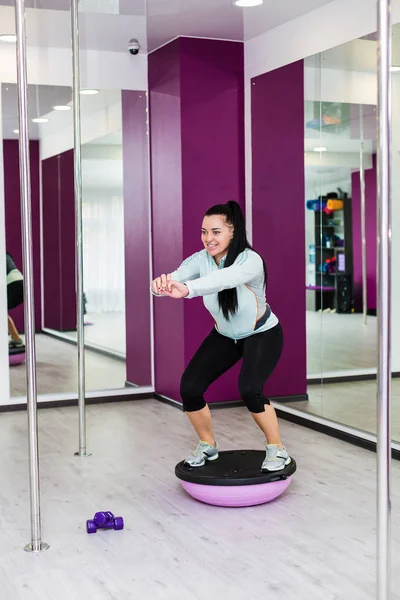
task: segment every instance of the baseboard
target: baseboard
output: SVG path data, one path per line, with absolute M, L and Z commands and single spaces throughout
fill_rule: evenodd
M 158 393 L 154 393 L 153 395 L 153 399 L 157 400 L 165 404 L 167 404 L 183 411 L 183 408 L 182 403 L 175 400 L 164 395 Z
M 308 401 L 309 397 L 307 393 L 303 393 L 305 394 L 300 394 L 287 396 L 283 396 L 275 397 L 271 396 L 269 397 L 271 401 L 279 403 L 297 402 L 304 401 Z
M 277 415 L 280 418 L 330 436 L 341 440 L 356 446 L 361 447 L 370 451 L 376 452 L 377 446 L 376 442 L 364 439 L 355 434 L 350 433 L 346 431 L 342 431 L 334 427 L 331 427 L 328 422 L 324 423 L 316 422 L 309 419 L 305 416 L 294 415 L 276 408 Z M 392 458 L 400 461 L 400 451 L 392 448 Z
M 327 384 L 345 383 L 356 382 L 369 381 L 373 380 L 377 380 L 377 373 L 370 373 L 368 374 L 359 374 L 361 375 L 354 374 L 350 375 L 330 376 L 323 376 L 320 378 L 315 378 L 307 380 L 307 385 L 321 385 L 321 381 L 324 385 Z M 400 378 L 400 372 L 392 372 L 392 378 Z
M 116 396 L 111 397 L 109 396 L 90 398 L 86 398 L 85 404 L 88 405 L 123 402 L 141 400 L 154 399 L 154 394 L 151 392 L 148 393 Z M 78 399 L 64 399 L 66 400 L 45 401 L 37 403 L 37 409 L 47 409 L 72 406 L 78 406 Z M 22 411 L 27 411 L 27 404 L 13 404 L 0 406 L 0 413 Z
M 85 350 L 89 350 L 96 353 L 121 362 L 126 362 L 126 357 L 121 354 L 96 345 L 89 342 L 85 341 Z M 41 333 L 48 336 L 62 341 L 73 346 L 77 347 L 78 344 L 77 341 L 65 335 L 62 335 L 62 332 L 59 333 L 55 331 L 44 329 Z

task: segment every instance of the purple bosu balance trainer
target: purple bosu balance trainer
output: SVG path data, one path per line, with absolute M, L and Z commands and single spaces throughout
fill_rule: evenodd
M 25 350 L 25 346 L 21 346 L 19 347 L 13 348 L 9 348 L 9 366 L 18 365 L 25 363 L 26 357 Z
M 114 517 L 113 513 L 106 511 L 95 513 L 93 520 L 87 520 L 86 525 L 87 533 L 89 534 L 96 533 L 98 529 L 107 529 L 122 530 L 124 527 L 124 522 L 122 517 Z
M 263 504 L 275 499 L 287 489 L 296 470 L 296 463 L 292 457 L 290 464 L 280 471 L 270 472 L 261 472 L 261 466 L 265 456 L 265 451 L 245 450 L 220 452 L 217 460 L 207 463 L 202 467 L 191 467 L 187 465 L 183 461 L 176 465 L 175 474 L 179 478 L 184 489 L 194 498 L 202 502 L 213 505 L 227 507 L 243 507 Z

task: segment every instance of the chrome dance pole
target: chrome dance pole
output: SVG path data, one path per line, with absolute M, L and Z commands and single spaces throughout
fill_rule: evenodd
M 377 600 L 390 600 L 391 580 L 391 468 L 391 319 L 391 192 L 390 171 L 391 147 L 390 141 L 391 93 L 390 68 L 391 64 L 391 0 L 378 0 L 378 116 L 379 120 L 378 133 L 378 182 L 377 187 L 378 211 L 377 226 L 378 248 L 378 369 L 377 412 L 378 417 L 377 430 Z
M 17 39 L 16 46 L 18 101 L 20 177 L 22 243 L 23 247 L 24 297 L 24 314 L 26 353 L 27 392 L 28 436 L 29 452 L 30 496 L 31 526 L 31 542 L 25 546 L 25 550 L 31 552 L 38 552 L 49 549 L 49 545 L 41 541 L 40 485 L 39 462 L 37 408 L 36 361 L 35 336 L 34 295 L 32 237 L 31 194 L 28 116 L 27 93 L 26 29 L 25 22 L 25 0 L 16 0 L 15 9 L 16 33 Z
M 79 51 L 79 33 L 78 0 L 71 0 L 71 20 L 73 75 L 72 97 L 74 137 L 74 178 L 75 200 L 76 254 L 76 290 L 77 302 L 76 306 L 77 318 L 78 373 L 78 395 L 79 417 L 79 451 L 74 454 L 77 456 L 88 456 L 86 444 L 86 415 L 85 392 L 85 348 L 84 341 L 83 262 L 83 237 L 82 214 L 82 179 L 81 156 L 81 125 L 80 102 L 80 74 Z

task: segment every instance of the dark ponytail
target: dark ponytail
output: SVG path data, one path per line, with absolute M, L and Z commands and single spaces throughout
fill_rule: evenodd
M 225 261 L 224 268 L 232 266 L 239 254 L 247 248 L 253 250 L 247 239 L 245 221 L 241 206 L 235 201 L 229 201 L 225 204 L 221 204 L 213 206 L 206 212 L 205 216 L 209 216 L 218 215 L 225 216 L 227 224 L 232 225 L 234 229 L 233 237 Z M 218 295 L 219 306 L 222 311 L 225 318 L 228 319 L 237 312 L 238 306 L 237 292 L 236 288 L 222 290 Z M 265 287 L 267 285 L 267 272 L 265 263 L 263 259 Z

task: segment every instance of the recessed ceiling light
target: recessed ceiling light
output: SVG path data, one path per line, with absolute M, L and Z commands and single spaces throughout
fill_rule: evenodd
M 32 122 L 37 123 L 46 123 L 50 120 L 47 118 L 34 118 L 33 117 Z
M 314 150 L 314 152 L 326 152 L 327 150 L 327 148 L 325 147 L 315 147 Z
M 392 66 L 391 68 L 390 66 L 390 71 L 392 72 L 396 72 L 400 71 L 400 66 Z
M 58 111 L 67 111 L 71 110 L 71 106 L 67 105 L 55 105 L 57 106 L 53 106 L 53 110 Z
M 12 131 L 14 132 L 12 133 L 19 134 L 19 130 L 17 129 L 16 129 Z
M 82 89 L 81 91 L 80 89 L 80 94 L 85 95 L 95 95 L 99 93 L 99 90 L 95 89 Z
M 17 36 L 14 34 L 1 34 L 0 36 L 0 40 L 1 42 L 10 43 L 16 43 L 17 39 Z
M 263 4 L 263 0 L 235 0 L 234 4 L 239 7 L 252 7 L 257 6 Z

